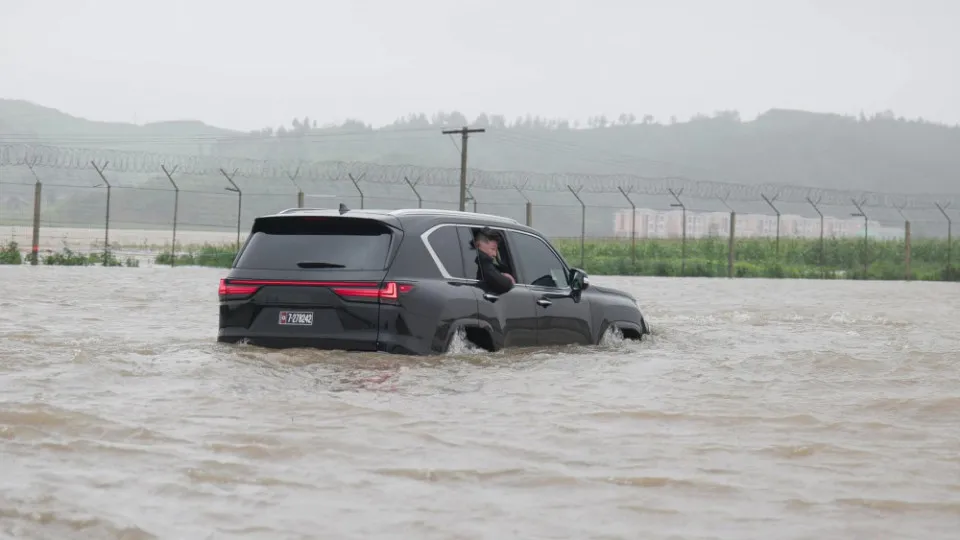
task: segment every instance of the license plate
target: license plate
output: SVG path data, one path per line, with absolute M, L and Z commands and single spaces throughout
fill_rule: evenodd
M 313 324 L 314 316 L 314 312 L 301 312 L 283 311 L 279 313 L 279 325 L 310 326 Z

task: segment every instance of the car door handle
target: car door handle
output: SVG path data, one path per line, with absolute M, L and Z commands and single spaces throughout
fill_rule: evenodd
M 499 298 L 497 295 L 489 293 L 484 293 L 483 296 L 484 299 L 489 301 L 494 302 Z
M 542 298 L 537 300 L 537 304 L 545 307 L 551 305 L 552 303 L 551 301 L 544 298 Z

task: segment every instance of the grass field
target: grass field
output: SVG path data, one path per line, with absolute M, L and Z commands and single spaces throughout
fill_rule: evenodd
M 635 261 L 629 239 L 589 239 L 584 244 L 582 268 L 590 274 L 609 275 L 728 277 L 728 250 L 726 238 L 687 239 L 685 261 L 683 243 L 677 239 L 637 239 Z M 777 252 L 775 239 L 765 238 L 742 238 L 735 242 L 734 277 L 749 278 L 864 279 L 865 246 L 862 239 L 825 238 L 822 253 L 819 239 L 782 238 Z M 867 279 L 888 280 L 960 280 L 960 272 L 955 263 L 948 274 L 948 241 L 941 239 L 913 239 L 911 243 L 911 263 L 908 277 L 905 264 L 905 246 L 903 241 L 869 241 L 866 247 Z M 183 231 L 178 233 L 177 265 L 229 267 L 235 255 L 235 232 L 219 231 Z M 46 229 L 41 247 L 42 261 L 48 264 L 82 264 L 77 254 L 102 251 L 103 233 L 94 229 Z M 170 265 L 170 231 L 121 229 L 111 233 L 111 246 L 152 254 L 155 264 Z M 580 239 L 553 239 L 553 243 L 571 265 L 581 266 Z M 24 252 L 30 241 L 28 228 L 20 228 L 11 235 Z M 103 258 L 90 255 L 85 258 L 88 264 L 95 264 Z M 12 255 L 7 255 L 8 265 L 14 260 Z
M 630 243 L 622 240 L 589 240 L 584 243 L 584 270 L 590 274 L 605 275 L 728 277 L 727 243 L 718 239 L 687 240 L 685 262 L 682 256 L 682 242 L 675 240 L 644 240 L 637 243 L 636 263 L 634 262 Z M 863 279 L 864 241 L 855 239 L 825 239 L 821 266 L 820 240 L 781 239 L 779 257 L 776 251 L 776 242 L 771 239 L 740 239 L 735 244 L 734 277 L 798 278 L 817 279 Z M 960 274 L 955 266 L 947 275 L 947 242 L 943 240 L 913 240 L 911 248 L 910 280 L 960 280 Z M 907 278 L 904 257 L 904 243 L 896 241 L 868 242 L 867 251 L 868 262 L 867 279 L 900 280 Z M 176 264 L 229 267 L 236 252 L 230 245 L 206 245 L 194 247 L 178 257 Z M 552 242 L 571 265 L 580 266 L 580 239 L 559 239 Z M 170 264 L 170 254 L 157 256 L 157 264 Z
M 903 241 L 869 241 L 865 249 L 863 239 L 847 238 L 825 238 L 822 252 L 819 239 L 781 239 L 778 255 L 775 240 L 766 238 L 736 239 L 734 277 L 864 279 L 864 255 L 866 250 L 867 279 L 897 280 L 906 279 L 905 246 Z M 583 267 L 588 273 L 625 275 L 726 277 L 728 273 L 728 247 L 725 238 L 687 239 L 685 263 L 681 240 L 638 240 L 635 263 L 629 241 L 586 241 L 584 247 Z M 910 280 L 959 280 L 956 264 L 947 275 L 947 241 L 936 239 L 913 239 L 911 245 Z M 580 265 L 580 241 L 564 239 L 553 242 L 570 264 Z

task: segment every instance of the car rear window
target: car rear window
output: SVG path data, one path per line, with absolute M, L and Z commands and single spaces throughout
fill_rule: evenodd
M 322 268 L 323 263 L 334 265 L 329 268 L 344 270 L 382 270 L 386 267 L 392 233 L 389 227 L 375 220 L 352 218 L 322 217 L 264 218 L 258 221 L 246 246 L 236 263 L 236 268 L 249 269 L 291 270 Z

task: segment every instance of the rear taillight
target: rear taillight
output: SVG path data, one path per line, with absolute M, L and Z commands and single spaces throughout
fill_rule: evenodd
M 225 297 L 232 296 L 237 297 L 248 296 L 257 292 L 262 286 L 291 286 L 330 287 L 333 292 L 342 298 L 365 299 L 376 299 L 390 301 L 397 301 L 401 295 L 412 291 L 413 285 L 394 282 L 387 282 L 380 289 L 376 282 L 337 282 L 281 280 L 230 280 L 223 278 L 219 284 L 219 297 Z
M 221 279 L 220 281 L 218 293 L 220 297 L 229 296 L 247 296 L 253 294 L 259 289 L 259 285 L 229 283 L 226 279 Z
M 407 293 L 414 287 L 408 284 L 399 284 L 395 282 L 386 282 L 382 288 L 358 287 L 354 286 L 348 287 L 335 287 L 331 290 L 340 297 L 365 298 L 374 298 L 382 300 L 395 300 L 399 299 L 399 295 Z

